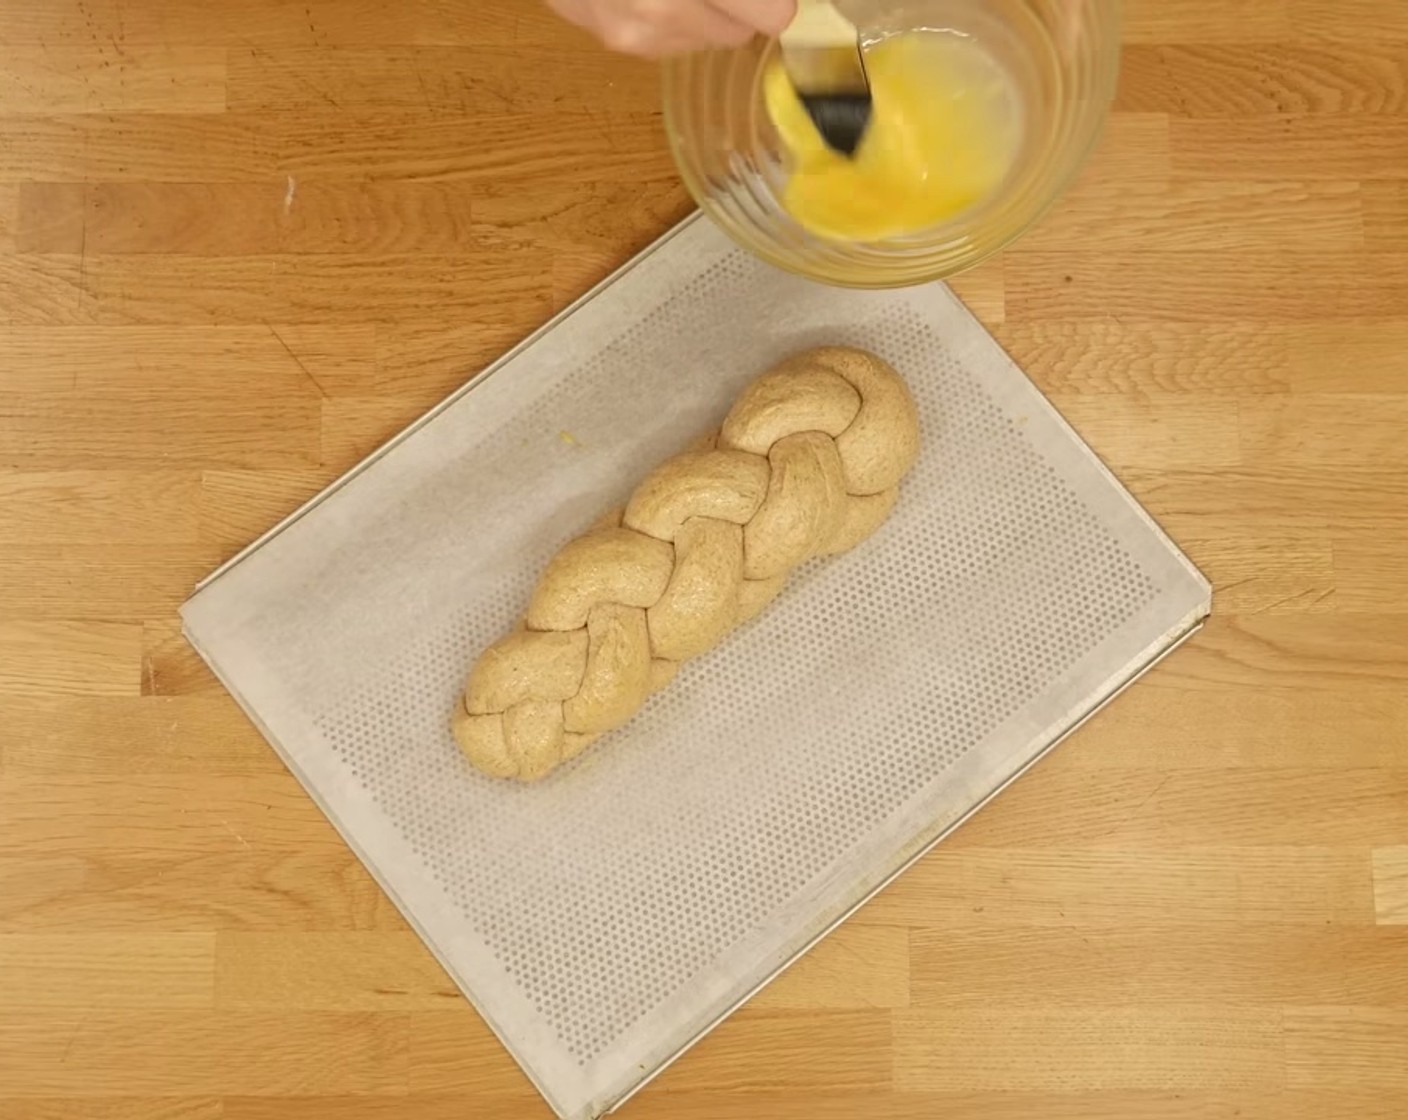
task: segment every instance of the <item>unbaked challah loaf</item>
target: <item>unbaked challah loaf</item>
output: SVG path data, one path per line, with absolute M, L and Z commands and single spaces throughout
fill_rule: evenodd
M 855 348 L 826 347 L 794 355 L 757 379 L 740 395 L 717 434 L 662 464 L 639 485 L 626 505 L 565 546 L 549 563 L 537 586 L 521 627 L 490 646 L 476 661 L 453 719 L 454 736 L 472 765 L 492 776 L 536 781 L 633 716 L 652 692 L 669 684 L 680 662 L 709 650 L 736 626 L 754 617 L 779 594 L 790 572 L 808 559 L 849 550 L 876 530 L 894 507 L 898 484 L 918 455 L 918 422 L 912 399 L 899 375 L 880 358 Z

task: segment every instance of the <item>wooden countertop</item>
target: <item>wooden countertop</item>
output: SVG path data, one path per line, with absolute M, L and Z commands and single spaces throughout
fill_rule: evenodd
M 175 611 L 194 581 L 688 211 L 662 138 L 652 69 L 602 54 L 524 0 L 0 0 L 0 978 L 0 1116 L 7 1120 L 422 1120 L 548 1116 L 546 1108 L 310 802 L 180 638 Z M 1209 628 L 670 1070 L 622 1113 L 631 1120 L 931 1120 L 1397 1120 L 1408 1115 L 1408 12 L 1402 0 L 1129 0 L 1123 85 L 1104 147 L 1079 186 L 1035 234 L 955 287 L 1218 585 L 1217 614 Z

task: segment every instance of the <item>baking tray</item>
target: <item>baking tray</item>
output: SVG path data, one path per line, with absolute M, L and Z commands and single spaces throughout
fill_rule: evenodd
M 944 285 L 870 293 L 817 286 L 746 256 L 707 221 L 691 218 L 215 573 L 182 609 L 186 634 L 562 1118 L 584 1120 L 611 1110 L 1197 627 L 1210 610 L 1210 587 Z M 447 720 L 474 654 L 514 623 L 546 558 L 630 490 L 651 466 L 718 422 L 741 386 L 784 354 L 823 342 L 861 345 L 884 355 L 908 377 L 920 409 L 925 447 L 889 524 L 854 553 L 806 567 L 768 613 L 686 668 L 634 721 L 537 786 L 508 784 L 476 774 L 456 752 Z

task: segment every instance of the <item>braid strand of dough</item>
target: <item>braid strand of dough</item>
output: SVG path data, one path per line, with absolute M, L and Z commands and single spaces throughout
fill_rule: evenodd
M 523 626 L 486 648 L 472 669 L 451 729 L 472 765 L 492 776 L 536 781 L 633 716 L 650 695 L 670 683 L 680 662 L 705 652 L 776 599 L 792 570 L 811 558 L 842 553 L 863 541 L 883 523 L 895 505 L 899 483 L 918 457 L 918 421 L 913 400 L 899 375 L 884 360 L 855 348 L 825 347 L 794 355 L 758 378 L 739 396 L 717 434 L 660 465 L 639 484 L 627 504 L 563 547 L 546 567 L 532 596 Z

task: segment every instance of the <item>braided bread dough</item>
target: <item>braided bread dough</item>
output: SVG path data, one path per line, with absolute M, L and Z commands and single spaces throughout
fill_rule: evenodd
M 826 347 L 792 356 L 753 382 L 738 398 L 718 433 L 662 464 L 638 486 L 624 509 L 615 511 L 559 551 L 542 574 L 521 627 L 488 647 L 474 665 L 452 723 L 455 738 L 472 765 L 490 775 L 533 782 L 580 753 L 597 738 L 629 720 L 652 693 L 670 683 L 680 662 L 713 648 L 731 629 L 753 618 L 780 593 L 790 572 L 808 559 L 849 550 L 876 530 L 894 507 L 899 482 L 918 456 L 918 423 L 913 401 L 898 374 L 880 358 L 854 348 Z

